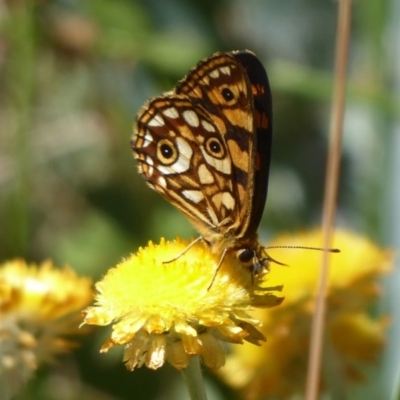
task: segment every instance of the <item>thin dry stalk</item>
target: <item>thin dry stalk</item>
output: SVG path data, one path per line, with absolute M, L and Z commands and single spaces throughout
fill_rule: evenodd
M 329 132 L 330 138 L 328 154 L 322 226 L 324 238 L 323 248 L 330 248 L 334 224 L 340 167 L 341 148 L 345 102 L 346 75 L 351 21 L 351 0 L 340 0 L 339 3 L 336 39 L 336 50 L 334 80 L 334 87 Z M 326 291 L 330 253 L 323 252 L 316 302 L 316 308 L 312 323 L 309 358 L 309 365 L 307 374 L 306 391 L 306 400 L 317 400 L 319 393 L 319 388 L 323 341 L 325 325 L 326 299 Z

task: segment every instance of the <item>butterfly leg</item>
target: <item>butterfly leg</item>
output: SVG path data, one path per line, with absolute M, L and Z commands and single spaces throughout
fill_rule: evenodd
M 197 243 L 201 240 L 204 239 L 200 236 L 190 243 L 180 254 L 173 258 L 167 261 L 163 261 L 163 264 L 171 263 L 171 262 L 175 261 L 185 254 L 187 252 Z
M 226 247 L 223 251 L 219 261 L 215 272 L 212 280 L 209 285 L 207 289 L 207 292 L 211 288 L 216 278 L 217 274 L 219 271 L 224 259 L 226 254 L 228 250 Z

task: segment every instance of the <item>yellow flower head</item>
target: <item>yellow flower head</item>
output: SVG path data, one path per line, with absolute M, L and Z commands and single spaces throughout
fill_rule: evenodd
M 96 284 L 97 293 L 95 306 L 88 308 L 85 313 L 85 324 L 106 325 L 113 323 L 111 336 L 102 346 L 101 351 L 105 352 L 115 345 L 125 345 L 124 360 L 128 369 L 133 369 L 144 364 L 149 368 L 156 369 L 162 366 L 166 360 L 178 369 L 186 368 L 191 356 L 201 355 L 206 365 L 215 370 L 225 363 L 225 353 L 222 342 L 242 343 L 246 341 L 256 344 L 265 339 L 258 329 L 260 325 L 259 321 L 249 316 L 248 312 L 255 304 L 269 307 L 279 304 L 282 300 L 270 292 L 281 288 L 261 288 L 259 284 L 265 279 L 261 276 L 253 286 L 249 285 L 251 274 L 237 265 L 235 260 L 228 256 L 215 277 L 218 261 L 203 244 L 199 243 L 193 246 L 189 251 L 177 258 L 184 250 L 189 244 L 178 239 L 172 243 L 162 240 L 159 245 L 149 244 L 147 248 L 141 249 L 137 253 L 110 270 L 104 278 Z M 171 262 L 165 262 L 176 258 Z
M 271 249 L 268 253 L 288 266 L 273 266 L 270 272 L 268 284 L 272 285 L 277 282 L 283 285 L 285 300 L 281 306 L 266 313 L 261 309 L 252 314 L 263 322 L 262 332 L 268 332 L 268 342 L 261 348 L 253 348 L 249 346 L 236 346 L 232 351 L 232 356 L 227 359 L 226 367 L 220 370 L 220 374 L 229 385 L 242 390 L 246 399 L 258 399 L 268 397 L 286 398 L 299 393 L 303 393 L 306 377 L 311 322 L 321 261 L 321 253 L 315 251 L 287 249 Z M 375 361 L 384 345 L 385 330 L 388 324 L 388 318 L 372 318 L 367 312 L 368 308 L 380 294 L 379 277 L 390 270 L 393 260 L 393 254 L 379 248 L 368 240 L 345 231 L 337 231 L 334 237 L 333 247 L 341 249 L 341 253 L 330 255 L 330 272 L 327 290 L 326 341 L 326 366 L 335 364 L 335 377 L 339 372 L 343 379 L 358 380 L 363 378 L 361 364 Z M 283 235 L 273 242 L 271 246 L 289 245 L 318 246 L 322 243 L 321 230 L 297 235 Z
M 78 277 L 71 269 L 67 268 L 60 270 L 55 269 L 50 261 L 45 262 L 40 265 L 28 264 L 23 259 L 17 259 L 0 265 L 0 386 L 5 392 L 6 398 L 11 395 L 30 377 L 37 366 L 44 362 L 51 362 L 57 354 L 65 352 L 75 344 L 63 336 L 79 333 L 79 318 L 81 311 L 90 301 L 92 296 L 91 283 L 90 279 Z

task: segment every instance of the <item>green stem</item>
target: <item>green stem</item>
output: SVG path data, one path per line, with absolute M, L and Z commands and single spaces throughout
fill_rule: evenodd
M 33 2 L 30 0 L 10 7 L 10 14 L 7 27 L 5 32 L 8 38 L 10 51 L 7 61 L 8 84 L 7 89 L 8 106 L 16 115 L 14 136 L 12 138 L 14 144 L 12 148 L 15 164 L 14 190 L 7 204 L 7 210 L 4 230 L 7 232 L 7 242 L 5 251 L 7 256 L 26 255 L 29 244 L 29 209 L 30 183 L 32 171 L 30 159 L 32 128 L 32 104 L 34 95 L 36 36 Z
M 194 357 L 191 357 L 190 362 L 187 368 L 183 369 L 182 372 L 184 378 L 187 384 L 191 400 L 207 400 L 206 391 L 205 392 L 204 382 L 201 370 L 200 363 L 200 359 L 199 355 Z

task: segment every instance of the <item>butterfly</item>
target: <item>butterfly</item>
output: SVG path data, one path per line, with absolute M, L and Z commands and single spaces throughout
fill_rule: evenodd
M 245 50 L 214 54 L 198 63 L 171 91 L 150 100 L 140 110 L 136 119 L 131 145 L 139 166 L 139 173 L 143 175 L 149 186 L 180 210 L 198 230 L 201 236 L 192 243 L 202 240 L 209 245 L 211 252 L 220 256 L 219 268 L 228 252 L 233 253 L 242 265 L 252 271 L 253 278 L 273 261 L 259 242 L 257 232 L 266 202 L 271 153 L 272 131 L 272 98 L 267 74 L 262 64 L 253 52 Z

